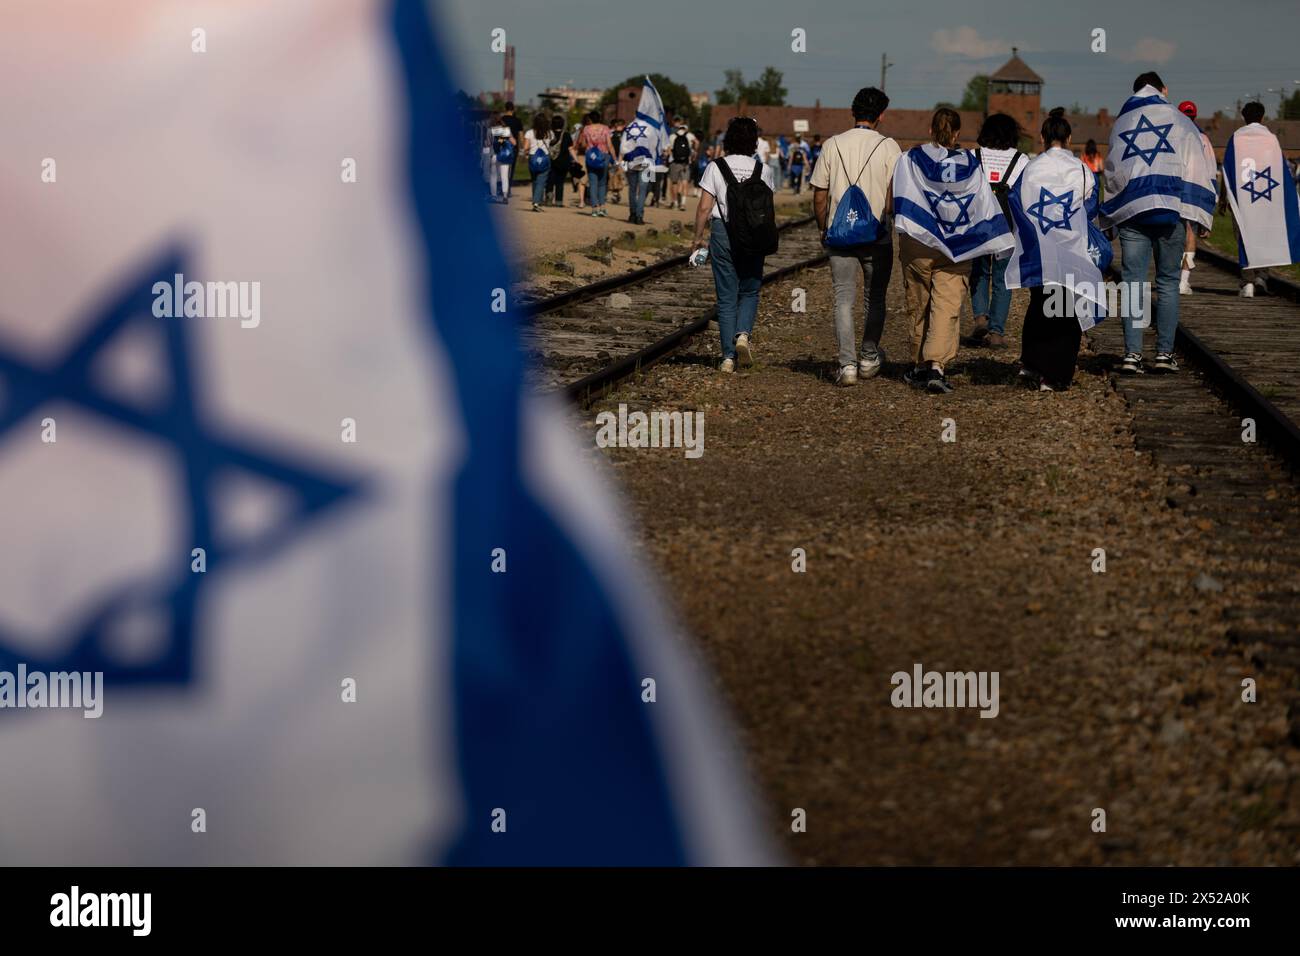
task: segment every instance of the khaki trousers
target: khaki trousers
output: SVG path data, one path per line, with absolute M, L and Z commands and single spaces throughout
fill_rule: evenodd
M 971 262 L 952 263 L 942 253 L 900 232 L 899 251 L 903 273 L 905 296 L 909 313 L 913 362 L 918 365 L 928 362 L 941 371 L 956 357 L 958 351 L 960 310 L 967 293 Z

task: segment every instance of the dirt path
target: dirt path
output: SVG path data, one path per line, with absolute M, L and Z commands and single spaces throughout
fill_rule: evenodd
M 718 348 L 713 334 L 584 415 L 577 425 L 594 446 L 594 414 L 603 408 L 698 409 L 706 414 L 705 454 L 688 461 L 680 449 L 592 451 L 629 498 L 645 559 L 656 567 L 733 712 L 768 807 L 771 833 L 793 861 L 814 864 L 1295 864 L 1300 862 L 1300 754 L 1261 674 L 1259 704 L 1241 703 L 1240 683 L 1251 667 L 1224 639 L 1223 594 L 1192 584 L 1219 561 L 1207 532 L 1164 504 L 1167 476 L 1133 446 L 1129 412 L 1104 373 L 1110 360 L 1086 356 L 1072 391 L 1050 395 L 1013 389 L 1022 295 L 1012 307 L 1012 348 L 998 354 L 965 349 L 951 371 L 956 391 L 942 398 L 916 393 L 900 381 L 907 346 L 896 267 L 884 343 L 891 360 L 883 377 L 843 390 L 829 384 L 834 348 L 829 277 L 824 267 L 764 291 L 756 340 L 758 367 L 729 378 L 715 373 Z M 895 709 L 891 674 L 925 670 L 998 672 L 999 714 L 982 720 L 975 709 Z M 794 287 L 807 289 L 807 314 L 789 311 Z M 807 833 L 791 834 L 792 809 L 807 810 Z M 807 572 L 791 571 L 795 548 L 807 552 Z M 1092 832 L 1096 808 L 1106 811 L 1106 832 Z M 1092 571 L 1098 547 L 1106 550 L 1106 572 Z M 941 440 L 946 425 L 955 425 L 956 442 Z

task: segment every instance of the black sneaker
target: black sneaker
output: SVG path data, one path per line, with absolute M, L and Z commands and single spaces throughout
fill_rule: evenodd
M 903 376 L 904 382 L 912 387 L 921 388 L 925 388 L 934 370 L 928 368 L 924 369 L 918 369 L 914 367 L 905 372 Z
M 1167 374 L 1173 374 L 1179 372 L 1179 367 L 1172 353 L 1157 353 L 1152 366 L 1152 371 Z
M 1123 358 L 1119 370 L 1121 374 L 1129 375 L 1144 374 L 1145 370 L 1142 363 L 1142 357 L 1140 353 L 1126 353 Z
M 1018 373 L 1016 383 L 1020 387 L 1028 389 L 1037 389 L 1042 381 L 1042 376 L 1038 373 L 1028 368 L 1022 368 Z
M 952 387 L 943 373 L 931 368 L 929 380 L 925 384 L 926 391 L 931 394 L 946 394 L 952 392 Z

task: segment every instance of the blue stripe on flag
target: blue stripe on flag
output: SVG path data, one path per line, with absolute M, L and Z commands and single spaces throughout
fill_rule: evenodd
M 967 161 L 965 165 L 956 163 L 945 165 L 944 161 L 936 161 L 925 152 L 922 146 L 912 147 L 908 154 L 921 174 L 935 185 L 940 187 L 966 181 L 976 173 L 981 171 L 979 163 L 975 161 L 973 154 L 963 150 L 950 150 L 947 158 L 965 155 Z M 948 169 L 955 169 L 955 178 L 945 180 L 944 176 Z
M 1300 196 L 1291 177 L 1287 175 L 1284 167 L 1282 178 L 1282 182 L 1278 189 L 1281 193 L 1285 211 L 1289 251 L 1291 263 L 1300 263 Z
M 1009 191 L 1009 203 L 1016 226 L 1015 232 L 1020 248 L 1019 266 L 1021 287 L 1026 288 L 1041 286 L 1043 282 L 1040 244 L 1035 224 L 1025 215 L 1017 186 Z
M 1102 205 L 1102 210 L 1107 216 L 1111 216 L 1128 204 L 1146 197 L 1160 195 L 1197 207 L 1212 213 L 1215 205 L 1215 196 L 1210 190 L 1198 184 L 1184 181 L 1181 177 L 1164 175 L 1144 175 L 1129 181 L 1120 193 L 1107 199 Z
M 520 414 L 525 384 L 516 317 L 488 309 L 493 288 L 509 288 L 509 274 L 477 187 L 477 173 L 468 154 L 446 148 L 446 132 L 460 122 L 425 0 L 393 0 L 391 19 L 407 98 L 406 131 L 411 194 L 427 257 L 430 331 L 444 350 L 467 448 L 452 490 L 451 573 L 454 709 L 464 822 L 446 862 L 457 864 L 680 864 L 685 862 L 681 832 L 629 655 L 607 595 L 584 558 L 522 484 Z M 490 550 L 499 546 L 508 549 L 509 573 L 489 571 Z M 497 806 L 507 811 L 507 833 L 491 833 L 491 813 Z M 429 488 L 430 495 L 446 495 L 442 486 Z
M 647 123 L 656 129 L 662 129 L 662 126 L 660 122 L 652 117 L 638 110 L 635 114 L 636 118 Z
M 1234 203 L 1238 200 L 1235 149 L 1235 140 L 1231 135 L 1226 146 L 1223 166 L 1225 182 Z M 1243 238 L 1238 230 L 1236 234 L 1237 240 L 1239 264 L 1243 269 L 1248 261 Z
M 1117 119 L 1122 116 L 1133 110 L 1142 108 L 1149 105 L 1156 104 L 1162 104 L 1167 102 L 1163 96 L 1159 95 L 1155 95 L 1142 98 L 1132 96 L 1126 101 L 1117 115 Z
M 1002 235 L 1006 235 L 1010 230 L 999 208 L 995 216 L 969 227 L 963 234 L 950 236 L 945 234 L 930 210 L 907 198 L 895 196 L 895 216 L 902 216 L 920 225 L 942 242 L 951 253 L 953 258 L 959 257 Z

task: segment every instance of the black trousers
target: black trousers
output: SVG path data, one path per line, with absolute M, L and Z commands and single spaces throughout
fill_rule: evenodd
M 1078 321 L 1072 309 L 1062 308 L 1054 311 L 1071 313 L 1066 315 L 1048 316 L 1045 310 L 1047 295 L 1044 287 L 1033 287 L 1022 331 L 1022 366 L 1039 374 L 1053 387 L 1060 389 L 1068 387 L 1073 378 L 1082 336 Z M 1071 294 L 1062 287 L 1055 287 L 1057 294 L 1065 298 Z

